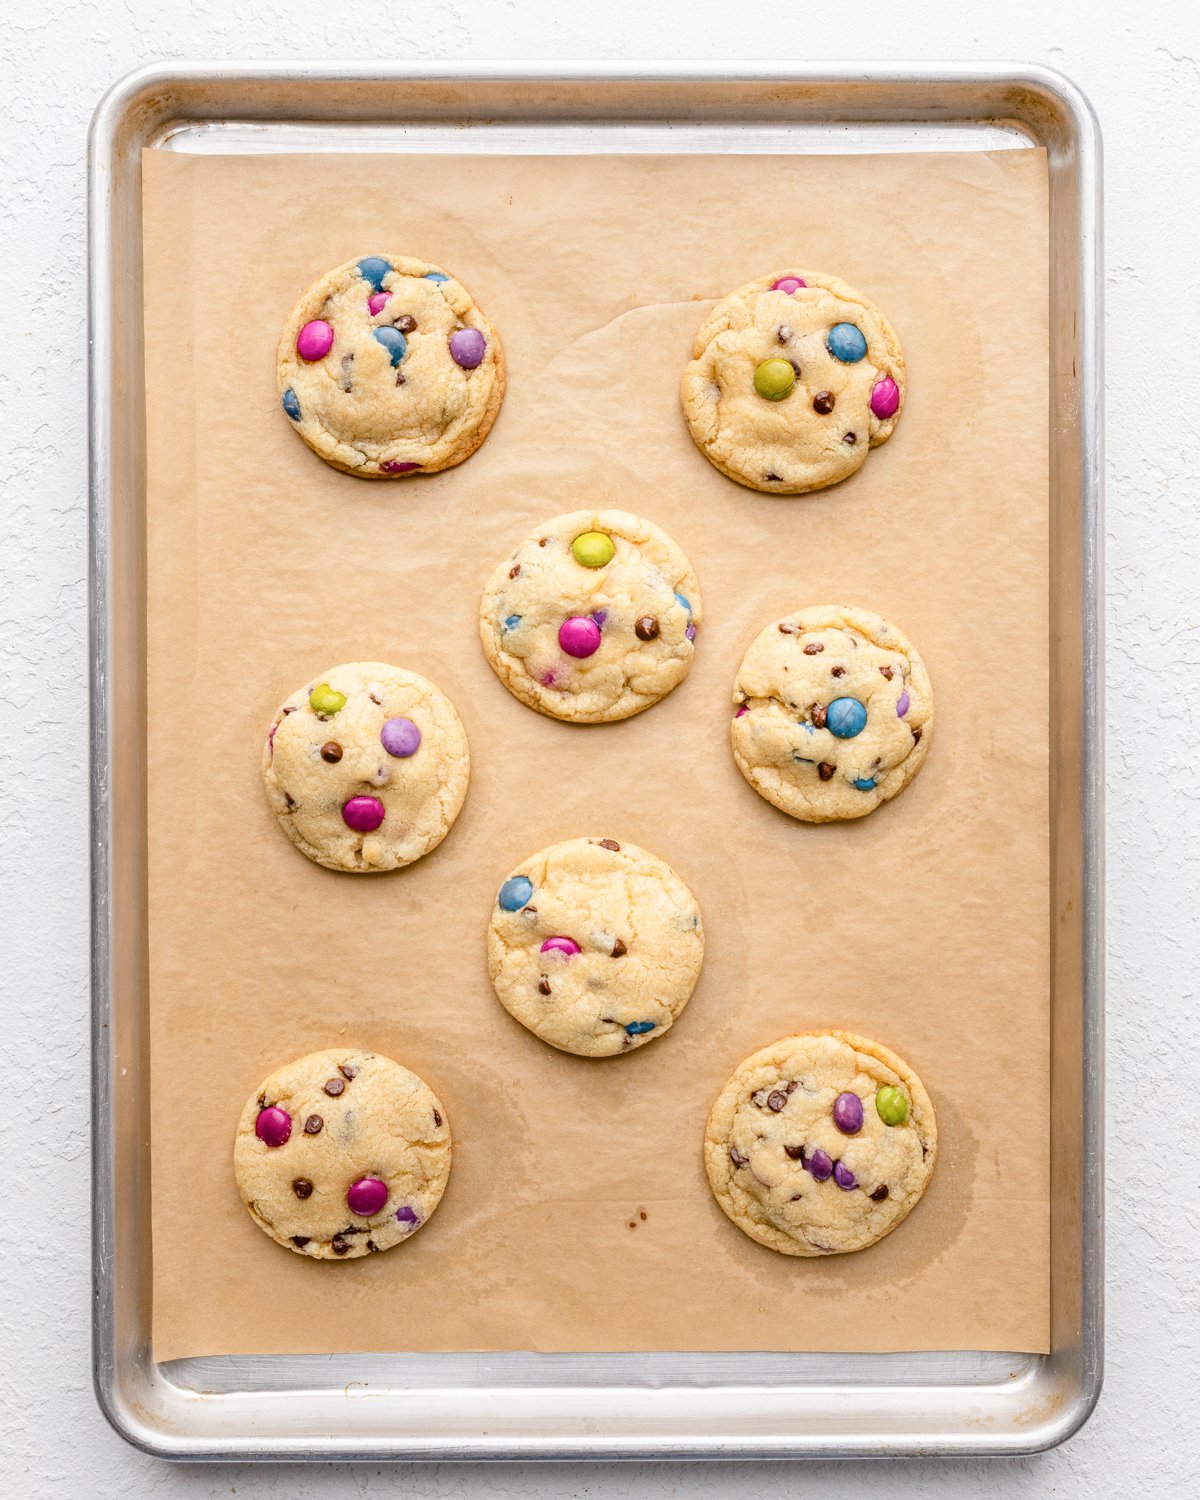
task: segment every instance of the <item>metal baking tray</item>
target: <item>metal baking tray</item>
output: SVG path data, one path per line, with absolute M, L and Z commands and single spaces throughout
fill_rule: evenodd
M 1088 101 L 1062 76 L 1035 66 L 732 67 L 656 64 L 373 64 L 203 64 L 145 68 L 119 82 L 97 107 L 90 135 L 91 551 L 94 1382 L 101 1407 L 123 1437 L 154 1455 L 193 1460 L 753 1458 L 1022 1453 L 1048 1448 L 1075 1433 L 1093 1408 L 1102 1380 L 1103 856 L 1100 246 L 1100 140 Z M 144 540 L 145 466 L 142 341 L 141 150 L 204 152 L 814 153 L 1028 149 L 1047 148 L 1050 188 L 1052 863 L 1051 1181 L 1052 1347 L 1048 1356 L 976 1352 L 893 1354 L 536 1354 L 531 1352 L 202 1358 L 156 1364 L 151 1351 L 146 888 Z

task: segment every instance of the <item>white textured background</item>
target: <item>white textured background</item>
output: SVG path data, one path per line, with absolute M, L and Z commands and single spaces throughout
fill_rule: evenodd
M 1200 199 L 1200 7 L 1192 0 L 1132 5 L 1126 0 L 891 0 L 773 0 L 417 0 L 9 0 L 0 10 L 0 307 L 0 890 L 0 981 L 3 1023 L 0 1286 L 0 1493 L 35 1500 L 245 1495 L 270 1500 L 341 1500 L 345 1496 L 754 1497 L 783 1493 L 846 1497 L 1200 1496 L 1200 1261 L 1200 1030 L 1197 1025 L 1200 894 L 1198 451 L 1200 447 Z M 181 58 L 471 58 L 1042 61 L 1067 72 L 1091 96 L 1105 131 L 1107 197 L 1109 858 L 1108 1376 L 1097 1414 L 1077 1438 L 1051 1455 L 1026 1460 L 872 1465 L 349 1468 L 172 1467 L 141 1457 L 108 1430 L 92 1399 L 89 1372 L 86 733 L 85 131 L 95 103 L 111 81 L 144 61 Z M 1003 1108 L 1002 1079 L 990 1107 Z

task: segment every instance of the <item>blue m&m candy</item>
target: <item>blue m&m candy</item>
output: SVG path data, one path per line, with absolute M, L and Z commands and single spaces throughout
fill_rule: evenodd
M 827 344 L 830 354 L 840 361 L 846 363 L 855 363 L 863 359 L 867 351 L 867 342 L 860 329 L 851 323 L 838 323 L 830 329 Z
M 385 349 L 388 353 L 392 367 L 396 367 L 404 357 L 407 347 L 406 339 L 398 329 L 388 326 L 373 329 L 373 336 Z
M 840 697 L 830 703 L 826 711 L 826 726 L 838 739 L 851 739 L 861 733 L 867 723 L 867 710 L 859 700 L 851 697 Z
M 293 421 L 299 421 L 301 417 L 301 411 L 298 399 L 293 389 L 289 388 L 282 395 L 282 405 L 285 412 Z
M 674 592 L 674 596 L 676 600 L 686 611 L 690 619 L 692 615 L 692 608 L 687 598 L 678 592 Z
M 648 1021 L 639 1021 L 626 1024 L 624 1028 L 627 1034 L 631 1036 L 643 1035 L 655 1029 L 656 1022 Z
M 381 291 L 384 277 L 393 270 L 392 266 L 384 258 L 372 256 L 364 258 L 358 262 L 358 270 L 365 280 L 369 282 L 375 292 Z
M 498 903 L 501 909 L 508 912 L 517 912 L 527 905 L 533 894 L 533 884 L 525 875 L 509 878 L 501 887 L 498 896 Z
M 511 615 L 505 619 L 503 627 L 505 631 L 510 631 L 516 628 L 521 622 L 521 617 L 517 615 Z
M 862 792 L 866 792 L 874 789 L 876 785 L 875 780 L 868 778 L 858 778 L 853 783 L 854 787 Z
M 423 278 L 435 283 L 444 283 L 450 279 L 445 273 L 435 272 L 426 273 Z

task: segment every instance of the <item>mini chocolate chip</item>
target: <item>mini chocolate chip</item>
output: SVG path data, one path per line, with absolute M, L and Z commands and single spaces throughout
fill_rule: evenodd
M 638 639 L 647 642 L 654 640 L 659 634 L 660 629 L 658 621 L 655 617 L 645 616 L 638 619 L 635 625 L 635 633 Z
M 892 680 L 894 674 L 891 666 L 884 665 L 879 668 L 882 676 L 887 680 Z
M 359 1070 L 356 1064 L 350 1063 L 339 1064 L 339 1071 L 347 1081 L 353 1080 L 357 1075 Z
M 911 731 L 914 743 L 916 743 L 920 741 L 922 734 L 922 729 L 919 727 L 912 727 Z
M 822 728 L 826 727 L 827 721 L 827 711 L 824 705 L 817 703 L 813 703 L 810 707 L 810 715 L 813 725 L 817 728 Z
M 548 995 L 551 993 L 551 986 L 547 977 L 543 976 L 539 982 L 538 989 L 541 994 Z
M 310 1135 L 316 1135 L 322 1130 L 324 1122 L 323 1117 L 315 1113 L 308 1116 L 304 1122 L 304 1133 Z
M 305 1247 L 310 1241 L 309 1236 L 296 1235 L 291 1237 L 291 1242 L 299 1248 Z
M 618 958 L 623 956 L 628 952 L 627 947 L 622 939 L 617 938 L 614 943 L 611 953 L 612 958 Z
M 845 671 L 844 667 L 839 666 L 835 666 L 831 669 L 832 677 L 839 678 L 845 675 Z
M 835 765 L 823 762 L 818 764 L 818 770 L 819 776 L 822 781 L 828 781 L 834 776 L 836 769 Z
M 323 1084 L 323 1090 L 329 1097 L 338 1097 L 344 1092 L 345 1086 L 344 1080 L 340 1078 L 330 1078 Z
M 335 764 L 341 760 L 343 755 L 343 749 L 339 743 L 331 740 L 324 743 L 320 750 L 321 758 L 328 763 Z
M 767 482 L 782 482 L 781 477 L 773 473 L 768 473 L 764 475 L 764 480 Z
M 378 1246 L 369 1237 L 365 1244 L 368 1251 L 378 1251 Z
M 409 314 L 405 313 L 398 318 L 394 320 L 393 326 L 397 328 L 400 332 L 406 335 L 411 333 L 417 329 L 417 321 Z
M 794 1202 L 801 1201 L 803 1194 L 795 1194 L 791 1196 L 789 1201 Z
M 342 357 L 339 382 L 341 389 L 345 392 L 350 392 L 352 388 L 352 370 L 354 359 L 353 353 L 348 353 Z
M 871 1200 L 878 1202 L 887 1199 L 889 1195 L 889 1190 L 886 1184 L 882 1184 L 870 1194 Z
M 774 1090 L 768 1095 L 767 1102 L 768 1107 L 774 1112 L 779 1112 L 784 1108 L 787 1102 L 787 1096 L 782 1090 Z
M 398 387 L 402 386 L 406 384 L 406 378 L 403 372 L 398 370 L 396 376 L 395 385 Z
M 381 706 L 381 698 L 372 691 L 368 695 L 370 700 L 378 706 Z
M 432 1113 L 435 1127 L 440 1128 L 444 1122 L 438 1109 L 434 1108 Z
M 744 1157 L 736 1147 L 730 1147 L 730 1157 L 735 1167 L 740 1167 L 746 1165 L 748 1158 Z
M 295 1195 L 300 1199 L 306 1199 L 311 1196 L 314 1189 L 311 1180 L 301 1177 L 294 1179 L 292 1185 Z
M 786 621 L 781 621 L 778 625 L 779 632 L 786 635 L 798 633 L 798 627 L 793 623 Z
M 293 705 L 291 706 L 284 706 L 283 713 L 285 716 L 289 714 L 297 711 L 297 706 Z
M 828 414 L 834 409 L 835 397 L 832 392 L 825 390 L 817 393 L 813 400 L 813 407 L 816 412 L 823 415 Z
M 614 852 L 620 852 L 620 845 L 617 841 L 607 838 L 599 840 L 599 846 Z
M 539 539 L 538 545 L 543 548 L 548 545 L 549 539 L 548 537 L 544 537 Z
M 350 1241 L 345 1238 L 343 1234 L 336 1234 L 331 1241 L 331 1247 L 336 1255 L 343 1255 L 347 1253 L 351 1247 Z
M 785 1091 L 789 1096 L 798 1086 L 798 1080 L 793 1079 L 788 1082 Z
M 299 804 L 292 798 L 290 794 L 285 791 L 284 794 L 288 810 L 294 810 Z
M 788 360 L 798 379 L 802 373 L 800 363 L 794 360 Z
M 813 655 L 823 652 L 825 646 L 820 642 L 809 642 L 803 646 L 804 654 Z
M 520 563 L 511 568 L 508 575 L 510 579 L 515 579 L 520 575 L 521 569 Z
M 851 446 L 855 445 L 857 440 L 856 435 L 853 431 L 846 432 L 842 438 L 843 443 Z
M 787 1156 L 792 1160 L 803 1162 L 805 1158 L 805 1154 L 803 1145 L 795 1146 L 785 1145 L 784 1149 Z
M 784 324 L 777 329 L 777 338 L 780 343 L 787 343 L 793 335 L 793 331 L 790 325 Z

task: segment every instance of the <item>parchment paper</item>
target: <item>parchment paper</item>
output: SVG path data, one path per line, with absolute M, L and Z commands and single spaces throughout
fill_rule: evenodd
M 148 440 L 149 838 L 155 1355 L 408 1349 L 733 1350 L 1046 1349 L 1048 1332 L 1048 676 L 1047 198 L 1042 152 L 806 157 L 187 157 L 152 151 L 144 158 Z M 814 1262 L 774 1255 L 724 1220 L 701 1170 L 702 1125 L 717 1090 L 744 1055 L 788 1032 L 826 1024 L 875 1036 L 912 1061 L 936 1102 L 942 1154 L 928 1197 L 894 1234 L 867 1252 Z M 332 471 L 306 449 L 281 414 L 273 380 L 277 332 L 294 298 L 316 276 L 352 255 L 419 252 L 459 273 L 502 332 L 509 390 L 492 437 L 467 464 L 435 478 L 372 484 Z M 709 301 L 762 272 L 796 265 L 833 270 L 876 300 L 899 330 L 911 386 L 899 432 L 852 480 L 810 498 L 767 499 L 724 479 L 691 445 L 678 407 L 678 376 Z M 486 979 L 483 935 L 499 880 L 527 853 L 579 833 L 634 840 L 671 862 L 699 897 L 709 942 L 700 987 L 669 1037 L 618 1061 L 582 1060 L 545 1047 L 503 1012 Z M 702 583 L 706 615 L 690 679 L 657 707 L 617 726 L 571 728 L 523 708 L 487 669 L 476 636 L 477 599 L 494 563 L 541 518 L 588 504 L 618 505 L 653 518 L 685 547 Z M 316 1263 L 282 1251 L 252 1224 L 234 1188 L 230 1149 L 240 1107 L 265 1075 L 286 1060 L 335 1042 L 382 1050 L 423 1074 L 448 1106 L 454 1169 L 438 1215 L 404 1248 L 352 1263 Z M 727 747 L 731 684 L 743 650 L 763 624 L 800 605 L 857 602 L 893 620 L 916 641 L 933 675 L 938 727 L 924 771 L 901 797 L 854 825 L 805 826 L 774 810 L 741 780 Z M 425 672 L 452 697 L 469 730 L 474 770 L 464 814 L 437 852 L 396 875 L 337 875 L 305 861 L 275 824 L 258 781 L 261 742 L 278 701 L 324 667 L 367 657 Z

